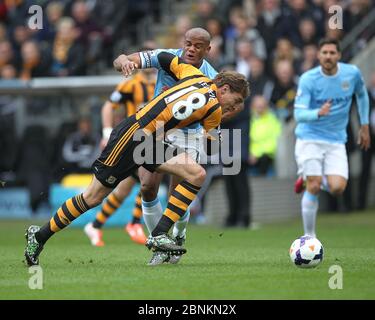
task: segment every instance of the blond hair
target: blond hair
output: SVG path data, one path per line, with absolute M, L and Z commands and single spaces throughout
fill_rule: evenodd
M 250 94 L 250 90 L 249 83 L 244 75 L 241 74 L 235 71 L 229 70 L 225 70 L 227 71 L 222 71 L 216 75 L 216 76 L 213 81 L 216 85 L 219 88 L 226 84 L 229 86 L 232 91 L 240 93 L 244 99 L 248 97 Z

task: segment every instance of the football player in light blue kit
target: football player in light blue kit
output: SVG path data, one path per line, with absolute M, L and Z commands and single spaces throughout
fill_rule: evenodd
M 217 75 L 217 71 L 203 58 L 210 51 L 210 35 L 205 29 L 199 28 L 194 28 L 187 31 L 185 35 L 184 47 L 180 49 L 160 49 L 149 51 L 135 53 L 128 55 L 120 55 L 114 62 L 115 68 L 120 71 L 126 76 L 131 75 L 134 70 L 138 68 L 154 68 L 158 69 L 157 79 L 154 96 L 156 96 L 177 82 L 174 76 L 169 74 L 161 68 L 157 56 L 162 51 L 167 51 L 182 58 L 186 62 L 198 67 L 208 77 L 212 79 Z M 163 210 L 160 202 L 157 196 L 159 187 L 162 177 L 160 173 L 152 173 L 140 166 L 138 173 L 141 183 L 142 205 L 143 218 L 150 234 L 155 227 L 163 214 Z M 173 144 L 184 149 L 192 158 L 199 162 L 199 155 L 201 147 L 203 143 L 203 127 L 198 123 L 196 124 L 179 130 L 168 136 L 168 140 Z M 185 214 L 175 225 L 173 229 L 173 236 L 176 240 L 177 244 L 182 245 L 186 238 L 186 228 L 190 215 L 189 208 Z M 164 262 L 169 259 L 170 263 L 177 263 L 181 256 L 166 257 L 166 253 L 156 251 L 149 264 L 156 265 Z M 170 188 L 174 189 L 180 181 L 178 177 L 172 176 L 172 180 Z
M 318 195 L 321 188 L 329 192 L 333 195 L 341 195 L 346 188 L 348 176 L 348 163 L 345 145 L 347 138 L 346 130 L 349 119 L 353 93 L 355 95 L 361 124 L 358 136 L 358 143 L 365 151 L 370 147 L 369 122 L 369 100 L 366 88 L 359 69 L 354 65 L 338 62 L 341 57 L 339 44 L 336 40 L 324 39 L 319 44 L 318 58 L 321 65 L 304 73 L 300 79 L 294 106 L 294 115 L 297 125 L 295 132 L 297 139 L 295 149 L 295 155 L 300 177 L 296 184 L 296 192 L 302 192 L 302 181 L 306 180 L 306 188 L 301 201 L 303 223 L 305 235 L 316 238 L 315 225 L 318 208 Z

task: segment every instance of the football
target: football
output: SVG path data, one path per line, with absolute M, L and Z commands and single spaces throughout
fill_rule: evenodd
M 320 264 L 323 259 L 323 251 L 324 253 L 323 247 L 320 241 L 316 238 L 308 236 L 302 236 L 294 241 L 291 246 L 289 252 L 292 263 L 298 267 L 303 268 L 313 268 Z

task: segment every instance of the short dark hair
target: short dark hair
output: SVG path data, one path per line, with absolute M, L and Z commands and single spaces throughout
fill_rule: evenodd
M 338 40 L 329 38 L 324 38 L 320 40 L 318 45 L 319 51 L 324 45 L 329 44 L 333 44 L 335 45 L 338 52 L 341 52 L 340 44 Z

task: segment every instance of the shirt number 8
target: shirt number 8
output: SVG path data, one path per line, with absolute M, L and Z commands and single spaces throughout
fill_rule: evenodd
M 174 104 L 173 108 L 172 109 L 173 116 L 178 120 L 183 120 L 188 118 L 193 112 L 195 110 L 202 108 L 206 103 L 206 98 L 204 94 L 197 92 L 195 92 L 188 96 L 189 97 L 185 100 L 181 100 Z

